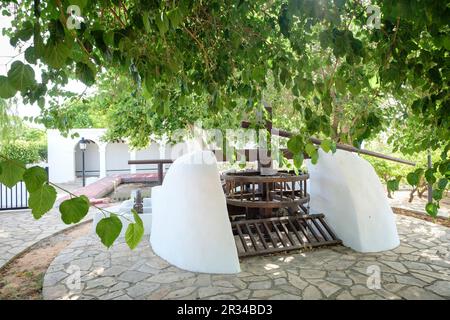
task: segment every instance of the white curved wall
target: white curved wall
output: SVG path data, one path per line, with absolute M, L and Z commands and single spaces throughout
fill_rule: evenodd
M 154 187 L 152 191 L 152 205 L 153 215 L 150 242 L 155 253 L 176 266 L 183 269 L 196 272 L 219 273 L 236 273 L 240 271 L 239 261 L 226 206 L 225 196 L 222 189 L 215 156 L 209 151 L 202 151 L 188 154 L 177 159 L 172 165 L 168 171 L 162 186 Z
M 354 153 L 339 150 L 333 155 L 319 150 L 319 162 L 314 166 L 308 160 L 307 164 L 310 177 L 308 186 L 311 197 L 310 207 L 313 212 L 319 212 L 324 214 L 329 224 L 342 241 L 344 245 L 361 252 L 375 252 L 393 249 L 400 244 L 394 216 L 383 187 L 371 164 Z

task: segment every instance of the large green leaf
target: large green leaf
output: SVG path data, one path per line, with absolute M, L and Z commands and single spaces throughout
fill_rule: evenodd
M 56 200 L 57 193 L 54 187 L 46 184 L 34 192 L 30 193 L 28 206 L 32 209 L 32 213 L 35 219 L 40 219 L 47 211 L 51 210 Z
M 61 203 L 59 207 L 59 211 L 61 212 L 61 217 L 64 223 L 68 224 L 75 223 L 79 222 L 85 217 L 89 210 L 89 200 L 86 196 L 82 195 L 81 196 L 66 200 Z
M 25 165 L 19 161 L 9 160 L 3 160 L 0 164 L 1 167 L 0 182 L 10 188 L 17 184 L 21 180 L 23 179 L 23 175 L 25 171 Z
M 30 87 L 35 84 L 35 73 L 31 66 L 23 64 L 20 60 L 13 62 L 9 71 L 8 72 L 8 77 L 10 85 L 17 90 L 22 91 Z
M 295 154 L 299 153 L 303 151 L 303 142 L 300 136 L 294 136 L 290 138 L 287 143 L 287 146 L 290 151 Z
M 126 242 L 130 248 L 130 249 L 134 249 L 139 243 L 141 240 L 144 233 L 144 228 L 142 220 L 134 209 L 132 209 L 132 212 L 134 217 L 135 223 L 130 223 L 127 228 L 125 235 L 125 238 Z
M 10 83 L 8 78 L 7 77 L 2 75 L 1 77 L 0 75 L 0 98 L 7 99 L 14 97 L 17 91 Z
M 408 183 L 413 186 L 416 186 L 419 182 L 420 178 L 418 174 L 416 172 L 412 172 L 408 174 L 406 178 Z
M 308 143 L 307 145 L 306 143 L 305 150 L 310 157 L 314 156 L 313 155 L 317 153 L 317 149 L 316 148 L 312 143 Z
M 58 42 L 56 43 L 50 43 L 45 46 L 43 50 L 43 60 L 50 66 L 55 69 L 59 69 L 65 66 L 68 57 L 70 53 L 70 49 L 62 42 Z
M 21 30 L 16 34 L 17 37 L 23 41 L 26 41 L 30 39 L 33 34 L 34 27 L 32 23 L 29 21 L 25 21 L 23 25 Z
M 300 168 L 302 166 L 304 158 L 304 156 L 302 152 L 294 154 L 293 158 L 294 164 L 294 165 L 296 168 Z
M 26 187 L 29 192 L 34 192 L 36 191 L 43 186 L 44 183 L 48 181 L 47 173 L 44 168 L 38 166 L 34 166 L 32 167 L 27 169 L 23 175 L 23 180 L 25 181 Z
M 109 248 L 114 242 L 120 234 L 122 227 L 122 223 L 120 219 L 115 214 L 111 214 L 111 216 L 103 219 L 99 221 L 96 227 L 96 234 L 100 237 L 101 241 L 105 246 Z

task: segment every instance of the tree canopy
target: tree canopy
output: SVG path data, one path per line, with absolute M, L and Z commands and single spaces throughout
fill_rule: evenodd
M 186 126 L 194 119 L 227 119 L 229 114 L 248 114 L 262 107 L 261 101 L 264 96 L 280 101 L 279 92 L 289 92 L 289 99 L 279 107 L 294 114 L 292 121 L 296 134 L 288 145 L 295 155 L 305 151 L 317 159 L 317 151 L 308 144 L 308 138 L 314 135 L 357 146 L 389 125 L 395 128 L 391 141 L 398 150 L 411 153 L 430 150 L 441 150 L 441 157 L 426 176 L 440 190 L 446 189 L 450 168 L 448 154 L 450 147 L 450 97 L 449 92 L 450 66 L 449 1 L 424 0 L 372 1 L 370 6 L 359 0 L 253 0 L 181 0 L 167 1 L 149 0 L 53 1 L 1 1 L 2 15 L 13 15 L 12 28 L 3 31 L 10 37 L 11 45 L 23 48 L 25 62 L 15 59 L 5 76 L 0 76 L 0 98 L 11 98 L 19 91 L 25 102 L 39 104 L 44 115 L 51 111 L 58 118 L 59 105 L 54 98 L 67 94 L 63 89 L 69 78 L 75 78 L 92 87 L 107 74 L 126 78 L 125 86 L 116 88 L 129 94 L 113 112 L 123 123 L 114 127 L 111 133 L 135 138 L 147 135 L 149 128 L 170 130 Z M 70 119 L 62 114 L 59 128 L 70 128 Z M 426 208 L 430 214 L 437 212 L 437 201 Z M 37 80 L 32 64 L 42 69 L 42 76 Z

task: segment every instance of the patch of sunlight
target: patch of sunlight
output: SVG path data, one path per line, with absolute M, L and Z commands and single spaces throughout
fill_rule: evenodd
M 286 257 L 281 257 L 278 259 L 280 262 L 289 263 L 295 259 L 293 256 L 288 256 Z
M 0 230 L 0 238 L 7 238 L 11 235 L 6 231 L 4 230 Z
M 272 270 L 280 268 L 278 265 L 269 263 L 265 265 L 264 268 L 266 270 Z
M 104 267 L 98 267 L 92 271 L 89 275 L 99 275 L 103 274 L 105 270 Z

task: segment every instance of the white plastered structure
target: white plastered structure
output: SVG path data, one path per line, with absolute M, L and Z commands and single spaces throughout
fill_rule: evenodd
M 237 251 L 228 216 L 225 197 L 222 188 L 215 158 L 211 151 L 197 151 L 182 156 L 175 161 L 167 172 L 162 186 L 152 188 L 153 219 L 150 240 L 154 252 L 170 263 L 182 269 L 196 272 L 232 274 L 240 272 L 240 268 Z
M 317 164 L 313 165 L 308 161 L 308 170 L 310 174 L 309 187 L 311 199 L 310 206 L 312 211 L 323 213 L 338 237 L 342 240 L 344 245 L 360 252 L 378 252 L 393 249 L 400 244 L 394 215 L 388 201 L 382 185 L 374 169 L 370 163 L 356 154 L 340 150 L 333 154 L 320 151 L 319 159 Z

